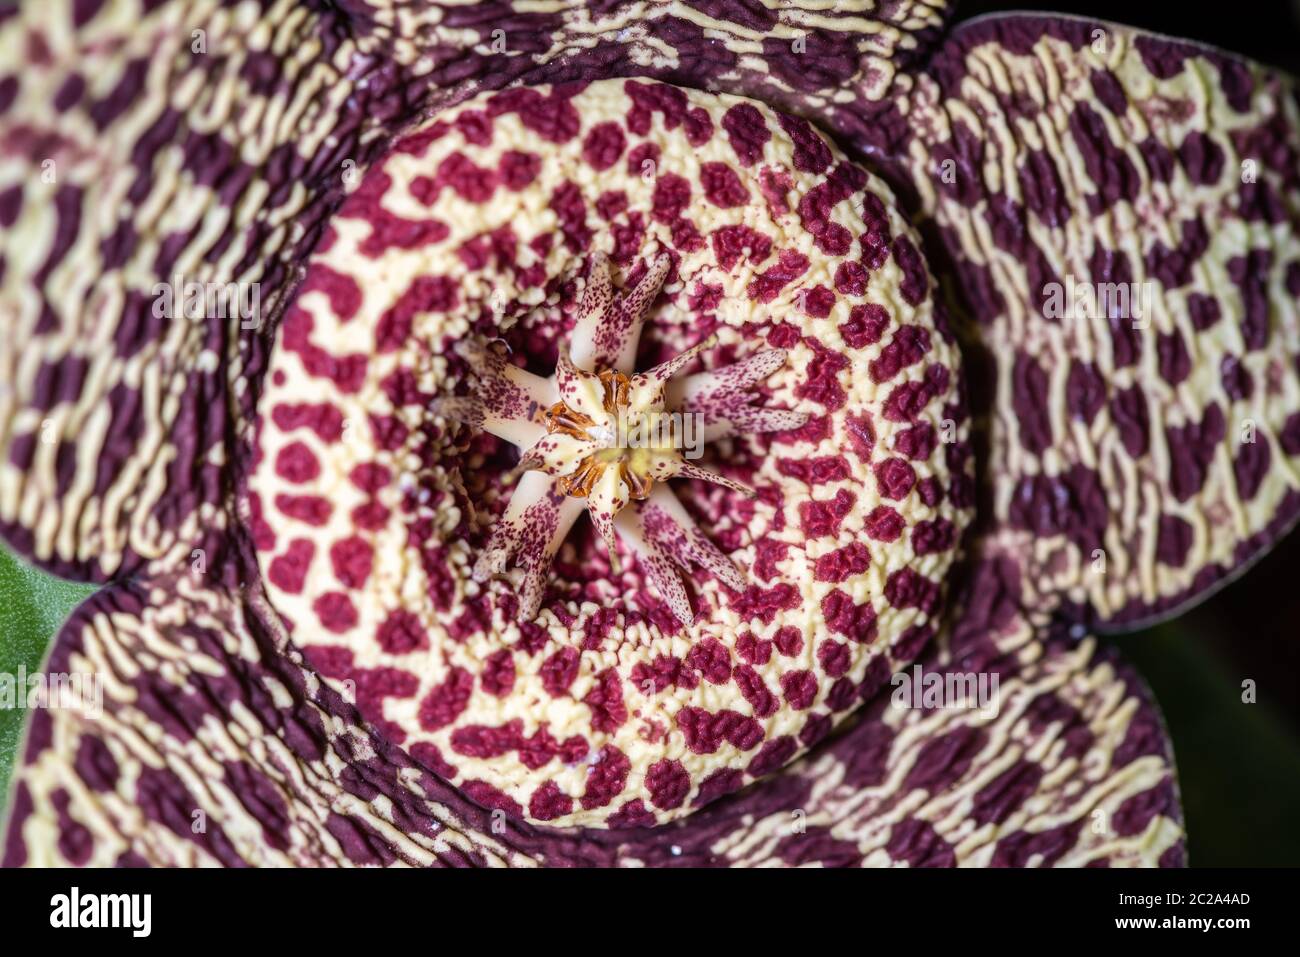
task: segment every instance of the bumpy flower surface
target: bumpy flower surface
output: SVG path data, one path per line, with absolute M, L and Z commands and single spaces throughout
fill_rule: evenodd
M 977 668 L 999 676 L 999 708 L 891 708 L 887 694 L 855 716 L 846 730 L 769 782 L 658 828 L 563 830 L 531 827 L 477 806 L 365 723 L 287 646 L 273 641 L 236 592 L 213 588 L 187 574 L 159 578 L 154 592 L 116 585 L 94 596 L 69 622 L 50 658 L 50 666 L 73 671 L 94 665 L 110 675 L 101 712 L 73 708 L 35 712 L 0 861 L 4 866 L 242 866 L 914 866 L 1091 866 L 1180 865 L 1184 857 L 1177 789 L 1160 718 L 1136 675 L 1093 642 L 1042 642 L 1016 609 L 1020 599 L 1017 565 L 1001 557 L 979 565 L 964 622 L 919 662 L 925 674 L 943 677 Z M 191 827 L 199 811 L 207 828 Z
M 1039 610 L 1129 628 L 1175 612 L 1203 597 L 1279 539 L 1300 517 L 1300 95 L 1289 78 L 1200 45 L 1145 34 L 1119 25 L 1028 15 L 973 22 L 956 30 L 927 71 L 910 78 L 891 109 L 896 168 L 917 190 L 972 323 L 965 331 L 979 413 L 989 415 L 991 512 L 986 518 L 1015 532 L 1027 603 Z
M 754 102 L 628 79 L 581 86 L 519 89 L 477 97 L 405 136 L 368 172 L 332 224 L 282 325 L 263 406 L 253 489 L 256 543 L 272 601 L 311 663 L 334 685 L 355 687 L 362 714 L 443 774 L 489 802 L 542 821 L 571 824 L 665 821 L 792 760 L 868 686 L 916 656 L 932 633 L 946 571 L 972 501 L 954 346 L 936 322 L 925 263 L 887 188 L 840 155 L 813 127 Z M 664 366 L 630 381 L 633 404 L 701 416 L 711 466 L 731 488 L 701 484 L 694 461 L 668 462 L 688 472 L 632 506 L 632 485 L 611 468 L 583 498 L 563 486 L 597 444 L 587 429 L 554 431 L 554 422 L 606 414 L 601 372 L 634 373 L 637 355 Z M 450 414 L 506 439 L 539 465 L 518 479 L 503 445 L 447 420 Z M 626 559 L 616 573 L 606 557 L 615 521 Z M 735 396 L 736 373 L 767 395 Z M 586 503 L 594 525 L 573 525 Z M 689 597 L 673 566 L 691 572 Z

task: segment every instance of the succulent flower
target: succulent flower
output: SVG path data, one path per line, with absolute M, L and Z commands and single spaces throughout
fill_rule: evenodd
M 45 569 L 105 586 L 76 611 L 53 644 L 46 670 L 99 678 L 101 700 L 33 712 L 4 827 L 3 863 L 24 864 L 1178 865 L 1185 855 L 1173 756 L 1156 707 L 1134 672 L 1094 637 L 1165 617 L 1201 598 L 1274 544 L 1300 513 L 1300 96 L 1290 78 L 1211 49 L 1105 23 L 1032 14 L 989 17 L 948 30 L 940 3 L 682 4 L 455 5 L 361 1 L 322 8 L 96 3 L 0 10 L 0 535 Z

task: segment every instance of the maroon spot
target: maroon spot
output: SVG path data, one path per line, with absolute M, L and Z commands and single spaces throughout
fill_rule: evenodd
M 1084 102 L 1077 102 L 1068 120 L 1072 137 L 1083 159 L 1084 167 L 1090 181 L 1097 186 L 1099 192 L 1087 197 L 1090 212 L 1096 215 L 1111 207 L 1120 200 L 1133 201 L 1141 184 L 1136 169 L 1127 154 L 1112 140 L 1102 117 Z
M 865 463 L 870 460 L 874 448 L 875 434 L 869 416 L 865 415 L 859 417 L 851 416 L 845 416 L 844 423 L 851 447 L 860 460 Z
M 376 463 L 363 463 L 354 467 L 349 474 L 349 479 L 358 489 L 369 494 L 374 494 L 388 485 L 391 480 L 391 473 L 386 466 Z
M 798 479 L 811 486 L 843 481 L 849 478 L 849 464 L 842 454 L 810 458 L 794 459 L 782 458 L 777 460 L 777 469 L 783 475 Z
M 940 589 L 939 583 L 932 581 L 910 567 L 905 567 L 890 574 L 886 582 L 885 597 L 896 609 L 917 608 L 932 615 L 938 603 Z
M 1288 417 L 1279 436 L 1279 443 L 1284 452 L 1290 456 L 1300 456 L 1300 411 Z
M 1038 765 L 1022 759 L 1000 774 L 978 791 L 973 799 L 970 815 L 978 826 L 990 823 L 1001 824 L 1025 802 L 1037 789 L 1042 777 L 1042 768 Z
M 629 174 L 636 175 L 644 175 L 654 170 L 659 160 L 660 150 L 657 144 L 651 142 L 641 144 L 629 152 L 627 167 Z
M 323 440 L 327 442 L 337 441 L 342 436 L 343 426 L 343 418 L 341 412 L 335 407 L 327 403 L 281 403 L 274 406 L 271 411 L 271 419 L 281 431 L 288 432 L 304 427 L 312 430 Z
M 342 392 L 354 393 L 359 390 L 366 374 L 367 358 L 364 354 L 353 354 L 338 356 L 312 343 L 310 338 L 314 325 L 313 317 L 304 310 L 296 306 L 287 311 L 281 328 L 283 347 L 299 356 L 306 371 L 312 376 L 332 380 Z
M 1191 360 L 1183 336 L 1176 330 L 1171 333 L 1158 335 L 1157 343 L 1158 367 L 1162 378 L 1171 385 L 1178 385 L 1186 379 L 1191 370 Z
M 1271 461 L 1271 449 L 1266 437 L 1256 434 L 1254 441 L 1241 443 L 1233 463 L 1235 480 L 1239 496 L 1244 501 L 1251 501 L 1258 493 L 1267 475 Z
M 541 168 L 541 158 L 536 154 L 510 150 L 503 154 L 498 163 L 498 177 L 505 187 L 516 192 L 522 191 L 534 181 Z
M 966 773 L 975 757 L 985 744 L 985 731 L 969 727 L 960 727 L 952 731 L 929 738 L 919 749 L 913 765 L 907 774 L 902 786 L 903 791 L 920 788 L 935 794 L 942 792 L 957 781 Z
M 373 549 L 369 543 L 356 535 L 338 541 L 331 546 L 329 554 L 331 563 L 335 576 L 341 584 L 349 588 L 358 589 L 364 585 L 371 573 L 373 557 Z
M 767 640 L 760 640 L 751 632 L 744 632 L 737 640 L 736 650 L 739 657 L 750 664 L 763 665 L 770 661 L 772 649 L 772 642 Z
M 698 707 L 686 707 L 679 710 L 676 717 L 676 724 L 683 733 L 687 747 L 693 752 L 699 754 L 711 754 L 716 752 L 724 741 L 741 750 L 748 750 L 756 746 L 763 738 L 762 728 L 754 718 L 745 716 L 731 710 L 724 710 L 714 713 Z
M 904 459 L 895 457 L 878 462 L 874 467 L 874 472 L 881 496 L 891 500 L 898 500 L 906 497 L 916 483 L 916 474 L 914 468 Z
M 924 260 L 915 245 L 908 238 L 899 236 L 895 241 L 893 247 L 894 259 L 903 273 L 899 289 L 905 301 L 914 306 L 921 305 L 928 291 L 928 278 Z
M 773 642 L 778 651 L 786 657 L 793 657 L 799 654 L 803 646 L 803 639 L 798 629 L 792 626 L 787 626 L 780 629 L 773 637 Z
M 1178 157 L 1190 180 L 1197 185 L 1212 185 L 1218 181 L 1223 172 L 1225 163 L 1224 151 L 1204 132 L 1197 130 L 1190 131 L 1178 148 Z
M 549 206 L 557 215 L 567 248 L 574 252 L 579 252 L 586 248 L 592 234 L 586 223 L 586 209 L 580 188 L 570 180 L 567 180 L 554 191 Z
M 362 302 L 362 291 L 353 276 L 337 272 L 323 263 L 315 263 L 303 283 L 299 296 L 312 291 L 320 291 L 326 293 L 332 313 L 344 322 L 354 318 Z
M 818 684 L 815 676 L 810 670 L 798 670 L 785 673 L 780 680 L 783 696 L 789 706 L 796 710 L 804 710 L 811 706 L 815 700 L 818 689 Z
M 313 609 L 322 627 L 336 634 L 345 632 L 355 627 L 358 621 L 358 614 L 349 596 L 340 592 L 327 592 L 316 599 L 313 605 Z
M 612 167 L 622 155 L 626 144 L 626 139 L 621 126 L 614 122 L 603 122 L 592 127 L 583 142 L 583 156 L 590 165 L 598 171 L 604 171 Z
M 567 647 L 561 649 L 550 656 L 543 662 L 541 673 L 544 689 L 554 697 L 565 695 L 577 675 L 580 654 L 577 648 Z
M 314 554 L 314 546 L 311 541 L 304 539 L 295 539 L 290 544 L 283 555 L 278 556 L 272 560 L 268 568 L 268 577 L 272 584 L 283 591 L 292 594 L 301 594 L 308 568 Z
M 1042 366 L 1025 353 L 1018 351 L 1014 365 L 1012 381 L 1013 391 L 1013 408 L 1017 416 L 1019 440 L 1023 448 L 1034 454 L 1042 454 L 1052 443 L 1052 434 L 1049 403 L 1044 400 L 1049 393 L 1048 375 Z
M 910 325 L 897 327 L 890 342 L 870 364 L 868 370 L 873 382 L 879 383 L 893 378 L 904 368 L 921 361 L 930 348 L 929 332 L 922 327 Z
M 825 318 L 830 315 L 836 300 L 835 294 L 828 288 L 819 285 L 801 290 L 799 295 L 800 305 L 806 315 L 816 318 Z
M 957 531 L 952 522 L 946 519 L 920 521 L 913 529 L 912 536 L 913 552 L 919 556 L 949 551 L 955 547 L 957 539 Z
M 700 173 L 702 189 L 708 201 L 721 208 L 728 208 L 745 205 L 749 198 L 749 194 L 735 171 L 729 165 L 719 162 L 707 162 L 701 165 Z
M 742 165 L 749 166 L 761 158 L 764 146 L 771 139 L 771 132 L 766 125 L 762 114 L 751 104 L 740 104 L 729 108 L 722 119 L 722 128 L 727 133 L 729 142 Z
M 596 762 L 589 771 L 585 790 L 580 802 L 584 809 L 590 810 L 610 804 L 616 796 L 624 790 L 631 765 L 629 760 L 623 752 L 611 746 L 605 746 Z
M 742 621 L 759 620 L 770 625 L 780 610 L 789 610 L 800 606 L 802 600 L 799 591 L 792 585 L 784 582 L 768 589 L 751 586 L 737 599 L 733 600 L 732 607 Z
M 697 642 L 686 655 L 685 662 L 686 666 L 699 674 L 709 683 L 717 685 L 722 684 L 730 680 L 732 673 L 730 652 L 717 638 L 707 637 Z
M 548 780 L 535 790 L 529 801 L 529 814 L 534 820 L 549 821 L 569 814 L 572 810 L 573 798 L 562 792 L 555 781 Z
M 392 654 L 405 654 L 415 650 L 429 647 L 428 637 L 418 618 L 412 613 L 400 609 L 393 612 L 378 628 L 376 638 L 381 648 L 386 652 Z
M 1153 819 L 1162 816 L 1172 820 L 1178 820 L 1180 816 L 1177 799 L 1170 779 L 1167 777 L 1154 787 L 1126 799 L 1116 811 L 1113 820 L 1116 833 L 1122 837 L 1131 837 L 1145 832 Z
M 513 688 L 516 677 L 516 669 L 511 649 L 500 649 L 486 659 L 481 677 L 481 684 L 485 692 L 496 697 L 505 697 Z
M 875 610 L 870 602 L 858 605 L 849 595 L 840 589 L 835 589 L 822 600 L 821 609 L 826 626 L 832 631 L 859 643 L 871 642 L 876 636 L 877 627 Z
M 1201 423 L 1191 422 L 1182 427 L 1167 427 L 1166 438 L 1170 456 L 1170 486 L 1177 501 L 1184 502 L 1200 492 L 1203 487 L 1217 448 L 1227 434 L 1223 413 L 1216 403 L 1207 408 Z
M 1041 832 L 1017 831 L 1000 839 L 995 847 L 990 866 L 1024 868 L 1037 856 L 1040 866 L 1050 866 L 1076 844 L 1082 822 L 1081 818 Z
M 814 338 L 806 337 L 804 341 L 813 349 L 814 357 L 806 366 L 806 380 L 796 388 L 795 393 L 797 397 L 814 401 L 822 405 L 830 412 L 842 408 L 847 400 L 847 395 L 841 382 L 840 375 L 851 366 L 848 358 L 840 352 L 831 350 Z
M 851 510 L 856 498 L 852 493 L 844 489 L 840 489 L 833 500 L 814 500 L 801 503 L 799 507 L 802 529 L 808 538 L 833 537 L 838 535 L 842 520 Z
M 778 257 L 778 263 L 754 278 L 747 288 L 747 294 L 750 299 L 765 303 L 771 302 L 783 288 L 808 269 L 809 259 L 795 250 L 783 250 Z
M 514 719 L 501 726 L 469 725 L 454 730 L 451 739 L 452 749 L 458 754 L 477 759 L 490 759 L 500 757 L 516 749 L 519 745 L 522 734 L 522 720 Z
M 1112 400 L 1110 411 L 1111 417 L 1116 426 L 1125 449 L 1132 458 L 1139 458 L 1145 454 L 1149 446 L 1149 416 L 1145 396 L 1139 384 L 1117 392 Z
M 894 388 L 886 398 L 883 413 L 884 417 L 889 421 L 900 422 L 913 422 L 934 397 L 947 389 L 949 376 L 946 366 L 933 364 L 927 368 L 923 381 L 905 382 Z
M 897 540 L 903 530 L 904 522 L 901 516 L 894 508 L 882 504 L 871 511 L 864 520 L 864 530 L 867 536 L 875 540 L 891 542 Z
M 456 307 L 459 297 L 459 292 L 456 282 L 449 276 L 420 276 L 414 280 L 410 286 L 380 318 L 375 332 L 376 350 L 381 353 L 396 351 L 404 345 L 410 337 L 413 319 L 419 315 L 430 312 L 449 312 Z
M 1239 401 L 1249 399 L 1253 392 L 1253 380 L 1240 358 L 1232 355 L 1227 355 L 1221 360 L 1220 369 L 1221 381 L 1226 394 L 1230 399 Z
M 734 678 L 737 686 L 757 717 L 767 717 L 776 712 L 779 705 L 777 698 L 768 688 L 760 675 L 750 665 L 740 665 L 734 671 Z
M 421 703 L 418 716 L 421 727 L 429 731 L 437 730 L 453 722 L 464 710 L 473 691 L 474 679 L 470 672 L 460 667 L 453 667 L 445 680 L 431 690 Z
M 1039 536 L 1063 535 L 1090 556 L 1093 550 L 1101 547 L 1110 514 L 1110 502 L 1096 472 L 1081 465 L 1075 465 L 1061 476 L 1042 474 L 1022 478 L 1014 489 L 1009 509 L 1009 519 L 1013 527 L 1025 529 Z
M 685 178 L 673 173 L 665 173 L 658 177 L 652 196 L 652 217 L 657 221 L 664 223 L 672 223 L 679 219 L 683 211 L 690 205 L 690 184 Z
M 790 137 L 794 145 L 793 163 L 797 170 L 815 174 L 823 172 L 831 163 L 832 155 L 829 147 L 807 121 L 781 113 L 777 118 L 782 128 Z
M 1077 359 L 1072 359 L 1066 385 L 1066 396 L 1067 406 L 1072 416 L 1087 424 L 1091 424 L 1104 404 L 1106 396 L 1105 382 L 1097 366 L 1093 363 Z
M 640 798 L 625 802 L 620 809 L 607 817 L 607 823 L 610 828 L 629 828 L 652 827 L 656 822 L 654 815 L 645 806 Z
M 461 785 L 461 789 L 469 799 L 481 806 L 490 810 L 498 810 L 513 818 L 519 818 L 523 816 L 523 809 L 519 804 L 497 788 L 481 780 L 468 780 Z
M 1210 328 L 1220 320 L 1222 314 L 1220 305 L 1216 297 L 1199 293 L 1190 293 L 1187 298 L 1189 315 L 1194 327 L 1198 331 L 1204 331 Z
M 688 774 L 682 764 L 675 760 L 663 759 L 648 767 L 645 782 L 651 796 L 651 804 L 663 810 L 670 810 L 680 807 L 684 802 L 690 790 L 690 782 Z
M 66 860 L 75 866 L 83 866 L 90 860 L 94 847 L 94 839 L 89 829 L 73 818 L 70 810 L 71 798 L 66 789 L 58 788 L 49 796 L 57 814 L 59 833 L 57 844 L 58 850 Z
M 1025 206 L 1036 214 L 1045 223 L 1053 228 L 1062 226 L 1070 219 L 1071 211 L 1056 164 L 1046 150 L 1033 150 L 1028 153 L 1019 173 L 1019 182 Z
M 322 526 L 328 521 L 332 508 L 328 501 L 318 496 L 295 496 L 280 494 L 274 498 L 275 507 L 286 516 L 316 527 Z
M 771 252 L 771 241 L 766 235 L 742 224 L 721 227 L 713 232 L 710 237 L 718 264 L 724 271 L 730 272 L 742 258 L 752 264 L 759 264 L 766 260 Z
M 870 550 L 860 542 L 854 542 L 819 557 L 814 564 L 814 574 L 817 581 L 833 582 L 837 583 L 864 572 L 870 567 Z
M 851 658 L 848 646 L 841 642 L 833 639 L 826 639 L 819 644 L 817 650 L 817 657 L 823 671 L 831 678 L 839 678 L 847 672 L 851 663 Z
M 535 88 L 519 87 L 496 93 L 489 102 L 487 109 L 489 116 L 496 117 L 508 112 L 516 113 L 524 127 L 550 142 L 560 144 L 572 139 L 579 132 L 581 124 L 579 113 L 569 100 L 576 91 L 572 87 L 554 86 L 549 94 L 544 94 Z
M 613 732 L 627 720 L 628 712 L 622 696 L 622 682 L 617 670 L 611 667 L 604 670 L 595 676 L 596 683 L 582 700 L 591 709 L 591 725 L 596 731 Z
M 73 766 L 78 777 L 93 790 L 101 792 L 111 791 L 115 788 L 119 775 L 118 763 L 106 745 L 100 738 L 90 735 L 83 735 L 80 741 Z

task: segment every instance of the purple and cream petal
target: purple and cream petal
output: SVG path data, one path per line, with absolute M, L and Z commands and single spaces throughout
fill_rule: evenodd
M 499 821 L 427 770 L 441 763 L 432 751 L 408 753 L 387 739 L 376 708 L 381 696 L 399 698 L 408 691 L 380 671 L 354 667 L 349 653 L 320 654 L 316 667 L 329 674 L 348 674 L 345 697 L 330 690 L 292 648 L 266 630 L 240 596 L 187 574 L 108 588 L 85 602 L 64 626 L 45 663 L 45 671 L 67 677 L 59 706 L 33 711 L 12 788 L 0 857 L 3 866 L 439 866 L 529 865 L 537 859 L 510 846 L 513 824 Z
M 225 443 L 249 422 L 276 318 L 298 277 L 297 266 L 322 236 L 330 210 L 347 187 L 347 169 L 365 165 L 381 145 L 387 87 L 401 71 L 366 53 L 341 11 L 281 8 L 244 17 L 199 10 L 180 18 L 174 4 L 131 11 L 84 4 L 56 10 L 28 4 L 7 11 L 0 25 L 0 49 L 30 53 L 25 63 L 0 65 L 0 136 L 6 158 L 0 176 L 0 362 L 4 380 L 0 420 L 0 534 L 19 552 L 58 574 L 99 581 L 138 572 L 150 561 L 188 562 L 192 548 L 216 555 L 228 521 L 231 451 Z M 348 288 L 318 286 L 299 295 L 349 298 Z M 206 46 L 203 55 L 192 52 L 198 36 Z
M 1132 627 L 1168 616 L 1207 595 L 1270 547 L 1300 516 L 1300 106 L 1293 79 L 1213 49 L 1107 23 L 1033 15 L 982 18 L 955 31 L 898 108 L 917 134 L 904 155 L 923 210 L 953 269 L 948 279 L 964 301 L 974 399 L 990 423 L 988 476 L 995 521 L 1015 534 L 1023 555 L 1027 603 L 1039 609 L 1059 608 L 1104 627 Z

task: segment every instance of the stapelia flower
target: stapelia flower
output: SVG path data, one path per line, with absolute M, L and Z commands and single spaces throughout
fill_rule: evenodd
M 53 572 L 104 584 L 57 636 L 46 669 L 101 677 L 102 702 L 33 713 L 7 813 L 5 864 L 1181 864 L 1184 840 L 1171 752 L 1155 706 L 1133 672 L 1091 635 L 1162 618 L 1200 598 L 1269 547 L 1300 511 L 1299 100 L 1290 79 L 1219 52 L 1113 25 L 1030 14 L 991 17 L 948 31 L 939 4 L 636 4 L 470 5 L 375 2 L 323 7 L 76 3 L 58 16 L 37 5 L 0 12 L 0 366 L 0 529 L 11 546 Z M 670 423 L 633 442 L 626 423 Z

